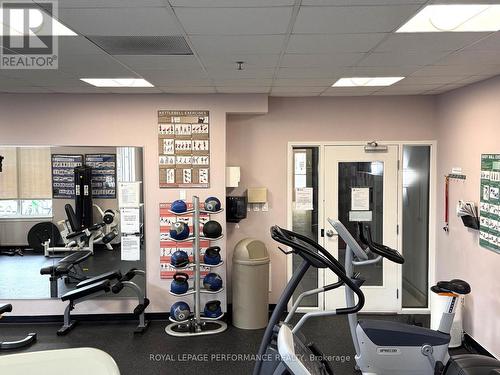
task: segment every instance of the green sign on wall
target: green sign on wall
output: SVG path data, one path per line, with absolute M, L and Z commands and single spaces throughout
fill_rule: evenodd
M 480 222 L 480 245 L 495 252 L 500 253 L 500 154 L 483 154 L 481 157 L 481 177 Z

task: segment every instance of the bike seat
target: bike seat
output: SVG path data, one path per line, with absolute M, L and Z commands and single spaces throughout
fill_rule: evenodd
M 471 288 L 469 284 L 463 280 L 457 279 L 453 279 L 449 281 L 440 281 L 434 286 L 430 289 L 435 293 L 454 293 L 464 295 L 471 293 Z

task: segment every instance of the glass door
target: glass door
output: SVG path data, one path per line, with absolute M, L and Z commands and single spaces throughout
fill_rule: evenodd
M 388 146 L 385 152 L 366 152 L 364 146 L 325 146 L 325 242 L 326 248 L 344 264 L 346 245 L 327 222 L 327 217 L 341 221 L 356 239 L 358 237 L 357 222 L 361 221 L 370 224 L 374 241 L 382 243 L 393 248 L 398 248 L 398 230 L 397 226 L 398 212 L 398 146 Z M 363 311 L 392 312 L 400 311 L 401 306 L 399 288 L 401 275 L 400 267 L 394 263 L 386 260 L 378 264 L 354 268 L 366 281 L 362 287 L 367 299 Z M 325 309 L 333 309 L 345 304 L 343 287 L 325 294 Z M 328 272 L 325 281 L 329 283 L 337 281 L 335 276 Z

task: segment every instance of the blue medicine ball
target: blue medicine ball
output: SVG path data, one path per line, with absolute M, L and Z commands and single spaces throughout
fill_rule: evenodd
M 222 288 L 223 282 L 222 278 L 219 275 L 215 273 L 209 273 L 204 277 L 203 284 L 204 286 L 207 290 L 216 291 L 220 290 Z
M 182 250 L 176 250 L 171 256 L 171 264 L 175 267 L 183 267 L 187 266 L 189 262 L 189 258 L 187 252 L 186 252 Z
M 189 230 L 189 226 L 186 224 L 182 222 L 176 222 L 171 225 L 170 232 L 170 237 L 176 240 L 183 240 L 187 238 L 188 238 L 190 232 Z
M 188 319 L 190 315 L 190 308 L 188 304 L 182 301 L 174 303 L 171 307 L 170 312 L 171 319 L 172 318 L 178 321 L 183 321 Z
M 215 212 L 220 211 L 221 209 L 221 203 L 219 199 L 215 197 L 210 197 L 206 199 L 204 204 L 204 208 L 206 211 Z
M 171 211 L 175 212 L 176 213 L 183 213 L 187 211 L 187 204 L 182 200 L 175 200 L 171 205 Z

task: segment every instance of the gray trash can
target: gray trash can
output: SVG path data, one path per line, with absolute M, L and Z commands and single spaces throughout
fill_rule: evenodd
M 243 329 L 258 329 L 265 328 L 268 322 L 269 304 L 269 268 L 270 258 L 266 247 L 264 243 L 256 239 L 247 238 L 240 241 L 236 246 L 233 253 L 232 284 L 232 294 L 233 326 Z

